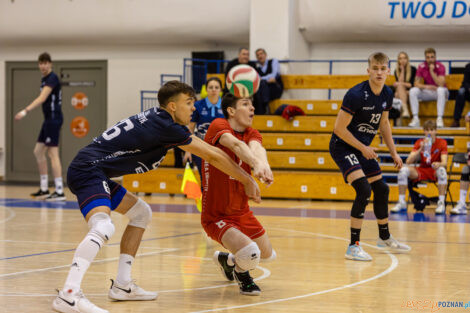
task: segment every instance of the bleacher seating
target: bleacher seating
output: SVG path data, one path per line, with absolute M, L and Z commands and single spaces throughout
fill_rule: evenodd
M 269 104 L 272 113 L 280 104 L 290 104 L 300 106 L 307 116 L 297 116 L 292 121 L 288 121 L 279 116 L 271 115 L 255 116 L 253 126 L 263 134 L 263 144 L 268 152 L 268 159 L 273 170 L 275 181 L 268 189 L 260 184 L 262 196 L 266 198 L 321 199 L 353 200 L 355 193 L 349 185 L 345 184 L 342 176 L 327 150 L 337 114 L 341 106 L 341 100 L 280 99 Z M 168 193 L 180 193 L 183 169 L 170 168 L 175 162 L 171 150 L 161 165 L 163 168 L 143 174 L 125 176 L 123 183 L 129 190 L 137 192 Z M 283 75 L 283 80 L 286 89 L 292 88 L 303 89 L 309 88 L 328 89 L 347 89 L 369 77 L 362 75 Z M 371 145 L 378 148 L 379 158 L 384 177 L 391 185 L 390 201 L 398 201 L 398 191 L 396 180 L 397 171 L 394 167 L 386 146 L 378 134 Z M 400 156 L 405 159 L 411 150 L 415 140 L 423 136 L 422 128 L 393 127 L 393 136 Z M 470 133 L 468 128 L 447 128 L 438 130 L 438 134 L 448 141 L 449 154 L 466 151 Z M 421 102 L 421 111 L 423 118 L 435 118 L 435 102 Z M 463 75 L 447 75 L 446 80 L 449 90 L 458 89 Z M 419 191 L 426 195 L 435 196 L 438 190 L 430 183 Z M 446 106 L 445 117 L 451 119 L 455 101 L 450 100 Z M 453 171 L 448 177 L 459 180 L 461 167 L 454 164 Z M 455 198 L 460 190 L 458 184 L 453 184 L 450 189 Z M 387 84 L 393 84 L 394 78 L 390 75 Z M 447 170 L 450 170 L 450 157 Z

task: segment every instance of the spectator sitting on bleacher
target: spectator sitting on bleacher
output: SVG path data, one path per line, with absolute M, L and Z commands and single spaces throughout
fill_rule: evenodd
M 418 66 L 414 87 L 410 89 L 409 95 L 411 110 L 413 115 L 413 119 L 409 124 L 410 127 L 420 127 L 419 110 L 419 101 L 432 101 L 437 100 L 437 116 L 436 123 L 437 127 L 444 127 L 443 118 L 444 110 L 449 94 L 449 92 L 445 85 L 445 66 L 441 63 L 436 61 L 436 53 L 434 48 L 427 48 L 425 51 L 425 61 Z
M 249 60 L 249 52 L 248 48 L 244 47 L 240 47 L 239 50 L 238 57 L 230 61 L 227 65 L 225 72 L 225 77 L 227 77 L 228 73 L 231 69 L 237 65 L 242 64 L 246 64 L 256 69 L 256 64 L 253 62 Z
M 425 138 L 418 139 L 415 143 L 412 151 L 406 161 L 406 165 L 402 167 L 398 174 L 399 200 L 395 206 L 391 210 L 391 212 L 399 212 L 407 209 L 407 203 L 405 200 L 405 196 L 408 183 L 408 179 L 417 182 L 425 180 L 438 181 L 439 198 L 437 207 L 435 211 L 438 214 L 445 213 L 445 201 L 447 181 L 447 159 L 448 153 L 446 140 L 441 138 L 437 138 L 436 123 L 432 120 L 427 120 L 423 125 Z M 418 167 L 410 166 L 420 159 L 420 163 Z
M 402 51 L 398 55 L 396 68 L 394 74 L 396 81 L 393 85 L 395 92 L 394 97 L 401 100 L 402 110 L 402 117 L 410 117 L 408 106 L 408 97 L 409 91 L 413 86 L 415 80 L 416 72 L 416 68 L 410 65 L 409 60 L 408 54 Z
M 464 78 L 462 82 L 462 84 L 458 92 L 455 103 L 454 114 L 454 120 L 451 126 L 454 127 L 460 127 L 460 121 L 465 104 L 465 101 L 470 101 L 470 63 L 468 63 L 465 68 L 464 74 Z
M 274 58 L 268 60 L 266 51 L 262 48 L 258 48 L 255 53 L 257 60 L 256 67 L 261 79 L 259 91 L 254 95 L 255 101 L 255 114 L 264 114 L 269 113 L 269 102 L 273 100 L 278 99 L 281 97 L 283 90 L 283 84 L 281 79 L 279 61 Z

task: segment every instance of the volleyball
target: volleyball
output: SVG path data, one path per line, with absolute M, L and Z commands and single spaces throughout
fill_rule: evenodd
M 226 79 L 227 90 L 234 95 L 239 98 L 245 98 L 253 96 L 257 91 L 259 87 L 260 83 L 260 78 L 256 70 L 252 67 L 244 64 L 240 64 L 232 68 L 229 72 Z

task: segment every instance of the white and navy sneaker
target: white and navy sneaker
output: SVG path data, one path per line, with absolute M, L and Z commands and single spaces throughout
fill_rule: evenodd
M 36 199 L 44 199 L 48 197 L 50 195 L 49 190 L 44 191 L 43 192 L 40 188 L 37 192 L 33 193 L 30 194 L 30 196 Z
M 437 206 L 435 210 L 435 213 L 438 214 L 445 214 L 446 210 L 446 205 L 444 201 L 443 200 L 439 200 L 437 204 Z
M 225 279 L 229 281 L 233 281 L 234 279 L 234 274 L 233 274 L 235 266 L 234 265 L 232 266 L 228 265 L 227 261 L 229 256 L 229 253 L 219 251 L 215 251 L 213 258 L 214 263 L 219 267 Z
M 382 240 L 381 238 L 378 238 L 377 242 L 377 246 L 383 249 L 388 249 L 394 252 L 409 252 L 412 248 L 407 245 L 399 242 L 394 238 L 390 234 L 390 238 L 386 240 Z
M 260 288 L 255 284 L 252 277 L 250 276 L 249 271 L 243 272 L 237 273 L 239 272 L 234 271 L 234 276 L 236 280 L 238 283 L 240 291 L 240 294 L 252 296 L 259 296 L 261 292 Z
M 353 245 L 349 245 L 346 252 L 345 257 L 347 259 L 361 261 L 370 261 L 373 259 L 372 258 L 368 253 L 363 250 L 358 241 Z
M 47 201 L 65 201 L 66 199 L 64 193 L 60 193 L 60 194 L 55 191 L 47 197 L 44 199 Z
M 136 285 L 134 280 L 125 285 L 120 285 L 118 282 L 111 279 L 111 286 L 107 296 L 112 300 L 117 301 L 138 300 L 145 301 L 153 300 L 157 298 L 158 294 L 157 292 L 153 292 L 147 291 Z
M 467 213 L 467 208 L 465 203 L 458 202 L 456 206 L 452 209 L 450 211 L 451 214 L 456 215 L 466 215 Z
M 73 294 L 62 291 L 58 291 L 58 296 L 54 300 L 52 304 L 53 310 L 57 312 L 68 313 L 109 313 L 109 311 L 100 308 L 92 303 L 84 296 L 82 291 L 80 290 Z
M 398 201 L 395 206 L 390 209 L 390 212 L 394 213 L 405 212 L 407 211 L 407 203 L 404 201 Z
M 419 127 L 420 125 L 420 120 L 418 116 L 414 116 L 411 121 L 408 125 L 410 127 Z

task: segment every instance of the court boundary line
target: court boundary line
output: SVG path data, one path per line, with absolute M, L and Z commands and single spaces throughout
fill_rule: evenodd
M 311 293 L 302 295 L 265 301 L 249 304 L 233 306 L 222 308 L 213 309 L 197 311 L 193 311 L 190 313 L 198 313 L 213 312 L 230 310 L 256 306 L 261 305 L 276 303 L 305 298 L 323 294 L 353 287 L 375 280 L 384 276 L 390 273 L 395 270 L 398 265 L 398 260 L 396 256 L 387 251 L 380 248 L 366 243 L 361 243 L 364 245 L 384 252 L 390 257 L 392 261 L 390 266 L 384 271 L 378 274 L 366 279 L 353 283 L 329 289 Z M 345 238 L 334 236 L 321 234 L 317 233 L 294 230 L 290 229 L 274 228 L 269 228 L 275 230 L 295 232 L 300 233 L 312 235 L 331 239 L 335 239 L 344 241 L 348 241 L 350 240 Z
M 10 216 L 2 220 L 0 220 L 0 224 L 2 224 L 6 223 L 12 219 L 16 217 L 16 213 L 13 209 L 9 207 L 4 205 L 0 205 L 0 207 L 2 207 L 11 214 L 10 215 Z

